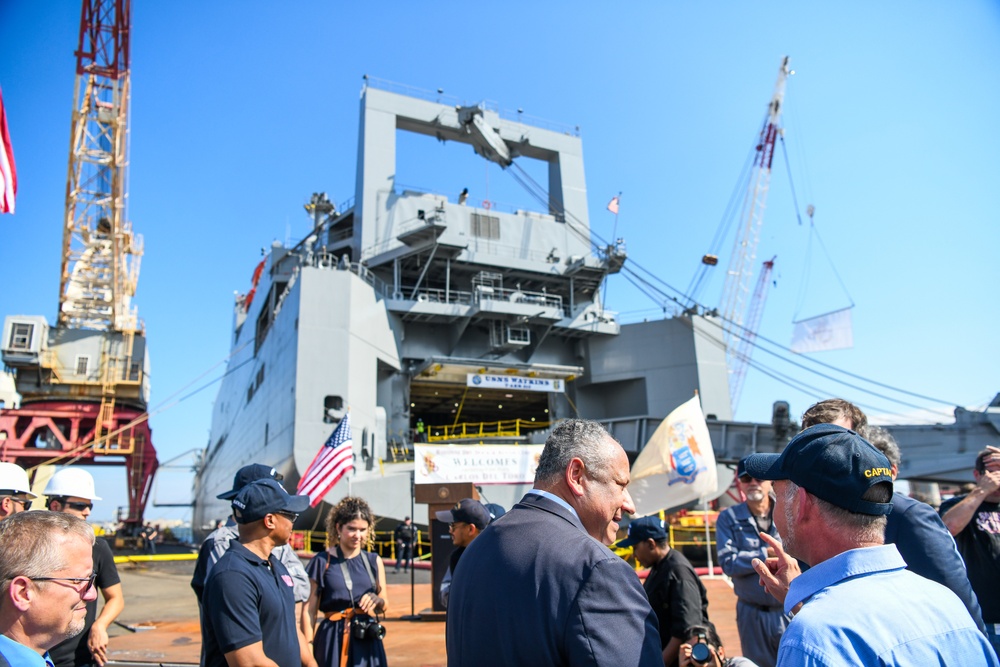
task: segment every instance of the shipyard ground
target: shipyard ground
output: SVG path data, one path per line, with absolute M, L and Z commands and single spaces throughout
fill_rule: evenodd
M 113 666 L 198 665 L 201 644 L 197 602 L 189 585 L 195 562 L 189 561 L 130 563 L 118 565 L 127 604 L 118 621 L 132 630 L 116 625 L 111 628 L 110 658 Z M 410 574 L 394 574 L 390 565 L 387 572 L 390 613 L 386 621 L 387 633 L 385 643 L 389 663 L 394 667 L 434 667 L 446 665 L 444 635 L 445 623 L 438 621 L 410 621 L 402 618 L 411 614 Z M 721 578 L 702 578 L 708 590 L 710 616 L 715 623 L 730 654 L 738 656 L 740 646 L 735 621 L 735 597 L 727 583 Z M 418 613 L 430 607 L 430 572 L 418 568 L 413 589 L 413 609 Z

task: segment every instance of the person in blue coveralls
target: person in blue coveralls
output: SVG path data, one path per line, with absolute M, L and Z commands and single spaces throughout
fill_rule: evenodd
M 999 667 L 995 653 L 959 598 L 946 587 L 908 571 L 894 544 L 884 544 L 886 517 L 892 509 L 892 479 L 889 459 L 856 433 L 835 424 L 817 424 L 798 433 L 780 454 L 753 454 L 745 459 L 746 472 L 756 479 L 773 480 L 776 499 L 774 516 L 783 545 L 763 532 L 760 537 L 774 549 L 776 556 L 753 563 L 769 593 L 788 585 L 783 605 L 787 613 L 797 610 L 780 643 L 777 667 L 801 667 L 847 665 L 887 665 L 900 666 L 949 665 Z M 811 566 L 807 572 L 797 573 L 796 557 Z
M 746 473 L 744 460 L 740 460 L 737 470 L 737 485 L 747 501 L 727 508 L 720 513 L 716 525 L 716 539 L 718 559 L 724 573 L 732 579 L 734 593 L 737 597 L 736 617 L 742 653 L 760 667 L 775 667 L 780 639 L 790 620 L 790 616 L 785 613 L 781 602 L 765 591 L 751 562 L 756 558 L 767 558 L 768 545 L 759 538 L 762 532 L 780 540 L 773 518 L 774 500 L 771 481 L 755 479 Z
M 274 479 L 261 479 L 245 485 L 232 501 L 233 514 L 239 526 L 239 538 L 213 567 L 206 582 L 203 599 L 203 631 L 206 667 L 227 667 L 231 665 L 258 665 L 273 664 L 279 667 L 298 667 L 302 664 L 300 648 L 303 639 L 296 621 L 292 579 L 283 564 L 272 553 L 275 547 L 287 544 L 297 515 L 309 508 L 309 496 L 291 495 Z
M 70 514 L 37 511 L 17 513 L 0 522 L 0 665 L 16 667 L 52 667 L 47 651 L 68 637 L 81 635 L 86 623 L 86 603 L 97 599 L 94 583 L 92 552 L 95 539 L 93 530 L 86 522 Z

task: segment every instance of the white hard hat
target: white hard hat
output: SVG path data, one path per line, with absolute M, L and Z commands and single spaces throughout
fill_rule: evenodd
M 6 491 L 25 495 L 31 499 L 38 497 L 32 493 L 31 494 L 29 481 L 25 470 L 13 463 L 4 462 L 0 462 L 0 492 Z
M 50 479 L 44 491 L 45 495 L 49 497 L 78 497 L 90 500 L 102 500 L 96 494 L 94 480 L 90 473 L 80 468 L 71 466 L 58 470 Z

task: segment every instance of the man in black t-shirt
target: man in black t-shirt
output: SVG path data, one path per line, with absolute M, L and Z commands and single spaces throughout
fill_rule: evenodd
M 87 601 L 85 628 L 80 634 L 64 641 L 50 650 L 50 657 L 55 667 L 81 667 L 93 664 L 102 665 L 108 661 L 108 628 L 124 608 L 124 597 L 120 580 L 109 545 L 104 539 L 96 539 L 93 548 L 93 571 L 96 576 L 95 585 L 104 598 L 104 604 L 98 616 L 96 598 Z M 96 495 L 93 477 L 86 471 L 76 466 L 67 466 L 54 473 L 43 493 L 48 499 L 48 510 L 55 512 L 63 512 L 84 520 L 89 517 L 95 500 L 102 499 Z
M 669 667 L 678 665 L 680 645 L 687 639 L 686 631 L 689 626 L 702 624 L 709 620 L 707 592 L 687 558 L 678 551 L 670 548 L 667 529 L 664 521 L 654 515 L 633 520 L 629 525 L 627 538 L 619 543 L 619 547 L 632 546 L 636 560 L 644 567 L 651 568 L 643 586 L 658 621 L 664 664 Z
M 978 598 L 989 638 L 995 650 L 1000 654 L 1000 449 L 989 447 L 977 454 L 973 475 L 977 485 L 970 493 L 952 498 L 941 505 L 940 510 L 943 522 L 954 537 L 959 550 L 965 562 L 970 582 Z

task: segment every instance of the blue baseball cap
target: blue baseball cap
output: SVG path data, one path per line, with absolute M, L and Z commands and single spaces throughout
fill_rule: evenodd
M 248 484 L 256 480 L 263 479 L 273 479 L 280 482 L 284 477 L 272 467 L 261 464 L 251 464 L 239 469 L 234 477 L 233 486 L 231 490 L 217 495 L 217 499 L 229 500 L 234 499 L 241 489 Z
M 487 503 L 483 505 L 487 510 L 491 518 L 491 523 L 504 515 L 506 511 L 502 506 L 496 503 Z
M 745 459 L 745 472 L 758 480 L 790 480 L 816 497 L 854 513 L 873 515 L 888 515 L 892 508 L 891 502 L 879 503 L 863 499 L 865 495 L 875 485 L 886 483 L 892 485 L 891 464 L 883 454 L 855 432 L 832 424 L 818 424 L 802 431 L 794 437 L 780 454 L 772 453 L 752 454 Z
M 628 533 L 626 538 L 617 544 L 618 547 L 624 548 L 633 546 L 648 539 L 661 540 L 667 538 L 668 534 L 665 521 L 656 516 L 648 516 L 632 520 L 628 527 Z
M 470 498 L 464 498 L 454 508 L 447 510 L 436 512 L 436 520 L 446 523 L 462 522 L 474 525 L 480 530 L 484 530 L 491 520 L 490 512 L 487 509 L 481 502 Z
M 238 523 L 245 524 L 261 520 L 268 514 L 283 512 L 298 514 L 309 508 L 310 504 L 309 495 L 290 495 L 279 482 L 273 479 L 263 479 L 254 481 L 243 487 L 232 501 L 233 513 Z

